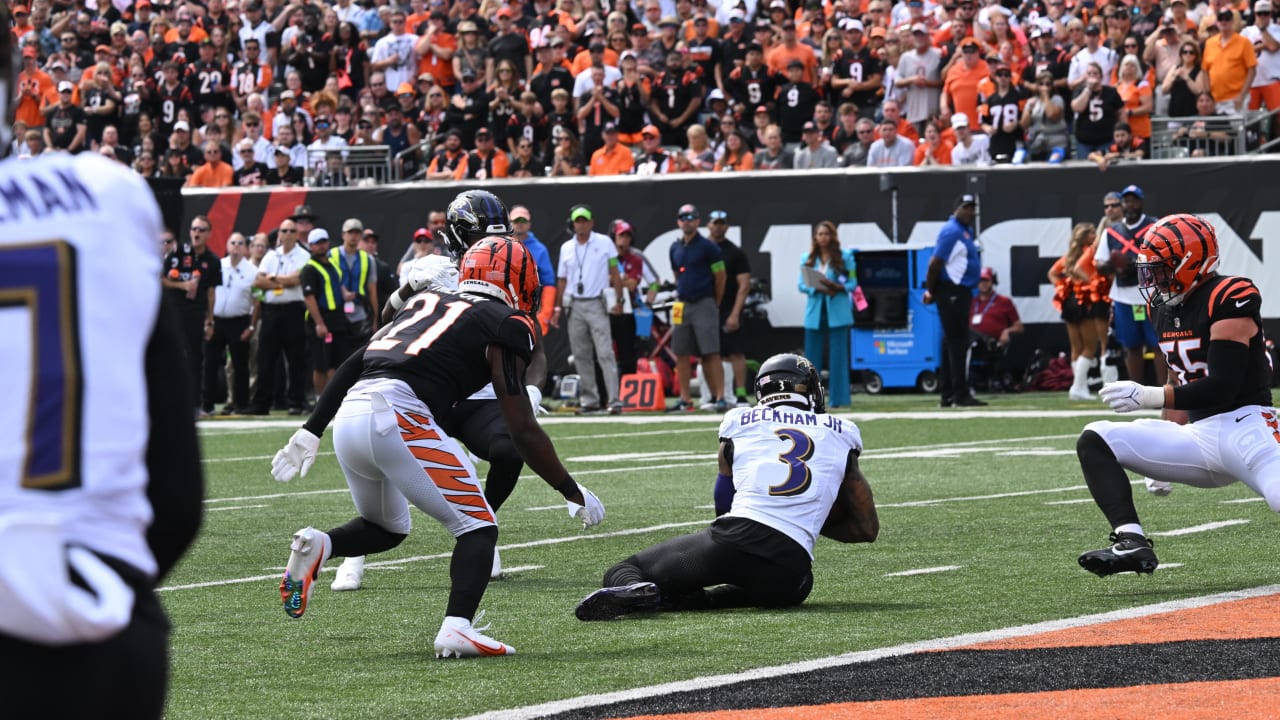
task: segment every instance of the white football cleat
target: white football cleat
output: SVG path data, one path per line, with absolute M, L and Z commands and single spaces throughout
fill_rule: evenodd
M 280 587 L 281 597 L 286 614 L 294 618 L 299 618 L 305 613 L 310 593 L 321 568 L 331 553 L 331 541 L 328 534 L 308 526 L 295 533 L 291 545 L 291 552 Z
M 515 654 L 515 649 L 510 646 L 484 635 L 480 631 L 489 628 L 487 624 L 477 629 L 465 617 L 446 617 L 434 641 L 436 658 L 490 657 Z M 483 616 L 483 612 L 475 620 L 480 620 Z
M 354 591 L 360 589 L 364 572 L 365 556 L 346 557 L 337 571 L 336 577 L 331 584 L 332 591 Z
M 1074 386 L 1069 389 L 1069 400 L 1076 401 L 1092 401 L 1096 399 L 1096 396 L 1087 389 L 1087 387 L 1079 388 Z
M 493 579 L 499 579 L 503 577 L 502 565 L 498 549 L 495 545 L 490 578 Z
M 1148 492 L 1159 497 L 1164 497 L 1170 495 L 1173 489 L 1173 485 L 1168 482 L 1156 480 L 1149 478 L 1144 478 L 1144 483 Z

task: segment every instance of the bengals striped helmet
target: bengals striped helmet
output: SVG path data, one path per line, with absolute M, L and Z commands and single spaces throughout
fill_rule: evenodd
M 522 243 L 508 238 L 488 237 L 475 242 L 466 252 L 461 261 L 458 291 L 462 293 L 474 293 L 491 297 L 532 315 L 537 313 L 541 295 L 536 263 L 531 254 Z
M 1146 301 L 1154 308 L 1163 305 L 1176 306 L 1197 286 L 1215 273 L 1220 258 L 1215 229 L 1201 217 L 1190 214 L 1174 214 L 1162 218 L 1146 231 L 1137 264 L 1139 289 Z

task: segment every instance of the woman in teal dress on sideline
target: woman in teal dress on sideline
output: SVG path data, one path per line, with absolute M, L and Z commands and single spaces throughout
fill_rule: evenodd
M 829 371 L 828 407 L 848 407 L 850 402 L 850 331 L 853 321 L 851 294 L 857 284 L 853 252 L 840 249 L 836 225 L 830 221 L 822 221 L 814 226 L 810 251 L 802 257 L 799 278 L 799 288 L 807 297 L 804 319 L 804 354 L 820 371 L 825 368 Z M 811 283 L 808 271 L 814 271 L 823 276 L 816 285 Z

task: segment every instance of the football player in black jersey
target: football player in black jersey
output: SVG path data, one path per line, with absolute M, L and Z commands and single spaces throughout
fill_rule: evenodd
M 1266 499 L 1272 510 L 1280 512 L 1280 424 L 1270 395 L 1271 366 L 1261 325 L 1261 293 L 1249 278 L 1218 275 L 1218 244 L 1214 228 L 1201 217 L 1179 213 L 1158 220 L 1145 234 L 1137 265 L 1140 292 L 1152 309 L 1160 348 L 1169 367 L 1169 384 L 1157 387 L 1126 381 L 1105 384 L 1099 395 L 1117 412 L 1163 408 L 1162 420 L 1142 419 L 1132 422 L 1090 422 L 1078 440 L 1077 453 L 1091 494 L 1113 528 L 1110 546 L 1081 554 L 1079 564 L 1100 577 L 1121 572 L 1151 573 L 1159 563 L 1138 518 L 1126 469 L 1162 481 L 1208 488 L 1242 482 Z
M 469 456 L 434 418 L 490 382 L 517 450 L 533 470 L 566 497 L 570 514 L 590 527 L 604 520 L 604 507 L 590 491 L 574 482 L 535 419 L 525 391 L 525 376 L 537 339 L 532 318 L 541 295 L 535 260 L 522 244 L 506 238 L 486 238 L 475 243 L 462 258 L 458 293 L 423 291 L 413 296 L 362 352 L 345 363 L 318 400 L 314 418 L 334 417 L 334 448 L 360 516 L 328 533 L 307 526 L 295 534 L 280 591 L 287 615 L 300 618 L 323 563 L 331 556 L 365 555 L 395 548 L 410 531 L 410 502 L 445 526 L 457 538 L 450 565 L 451 587 L 446 616 L 434 643 L 437 657 L 480 657 L 513 654 L 513 648 L 486 636 L 471 624 L 489 580 L 489 566 L 499 533 L 492 508 L 484 496 Z M 283 459 L 304 469 L 311 463 L 322 427 L 309 421 L 285 450 Z M 306 446 L 311 454 L 289 452 L 299 445 Z M 350 386 L 344 397 L 332 390 Z
M 390 297 L 383 309 L 383 324 L 387 324 L 413 295 L 427 289 L 455 291 L 457 282 L 457 263 L 469 247 L 483 238 L 510 233 L 510 223 L 505 205 L 492 193 L 482 190 L 469 190 L 458 194 L 448 207 L 444 227 L 437 231 L 437 240 L 450 254 L 425 256 L 406 265 L 403 273 L 404 285 Z M 496 513 L 514 489 L 524 464 L 491 388 L 487 387 L 450 407 L 435 410 L 435 418 L 450 436 L 460 441 L 468 450 L 490 463 L 485 483 L 485 498 Z M 527 393 L 536 412 L 541 408 L 540 386 L 545 379 L 546 361 L 539 333 L 535 333 L 537 341 L 527 372 Z M 330 588 L 336 591 L 357 591 L 362 585 L 365 558 L 361 555 L 347 556 L 339 568 Z M 286 483 L 297 474 L 303 463 L 273 462 L 273 476 Z M 297 435 L 276 456 L 283 459 L 290 452 L 307 452 L 313 440 L 303 433 L 301 441 Z M 323 430 L 332 421 L 333 413 L 323 414 L 317 409 L 308 421 L 307 427 Z M 491 578 L 501 578 L 501 560 L 495 548 L 491 569 Z

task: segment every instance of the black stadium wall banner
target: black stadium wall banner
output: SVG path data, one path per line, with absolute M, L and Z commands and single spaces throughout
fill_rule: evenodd
M 354 216 L 379 232 L 383 257 L 398 260 L 431 209 L 442 209 L 463 188 L 481 186 L 496 193 L 509 205 L 524 205 L 531 210 L 533 233 L 550 248 L 554 262 L 567 235 L 568 210 L 581 203 L 593 209 L 596 231 L 607 233 L 612 219 L 623 218 L 635 228 L 634 241 L 664 279 L 671 279 L 667 250 L 677 240 L 676 209 L 686 202 L 696 204 L 704 219 L 710 210 L 726 210 L 731 228 L 728 236 L 747 253 L 755 277 L 767 282 L 773 300 L 768 305 L 768 324 L 777 331 L 761 337 L 761 354 L 798 347 L 805 300 L 798 288 L 799 258 L 809 250 L 812 224 L 825 219 L 837 223 L 842 246 L 854 249 L 931 245 L 959 194 L 970 191 L 980 196 L 979 221 L 984 264 L 995 269 L 1000 280 L 998 291 L 1012 297 L 1032 336 L 1054 346 L 1065 345 L 1046 272 L 1066 249 L 1073 224 L 1100 221 L 1103 195 L 1134 183 L 1143 189 L 1147 214 L 1198 213 L 1218 229 L 1222 256 L 1221 273 L 1250 276 L 1264 292 L 1263 314 L 1272 330 L 1280 316 L 1280 257 L 1272 257 L 1280 246 L 1280 162 L 1268 155 L 1223 160 L 1150 161 L 1116 166 L 1103 173 L 1087 164 L 976 168 L 794 171 L 684 175 L 659 178 L 572 178 L 552 180 L 491 180 L 477 186 L 464 183 L 417 183 L 369 188 L 184 191 L 184 223 L 197 214 L 209 215 L 215 231 L 210 246 L 221 255 L 226 237 L 232 230 L 247 233 L 272 230 L 300 204 L 307 204 L 335 237 L 344 219 Z

